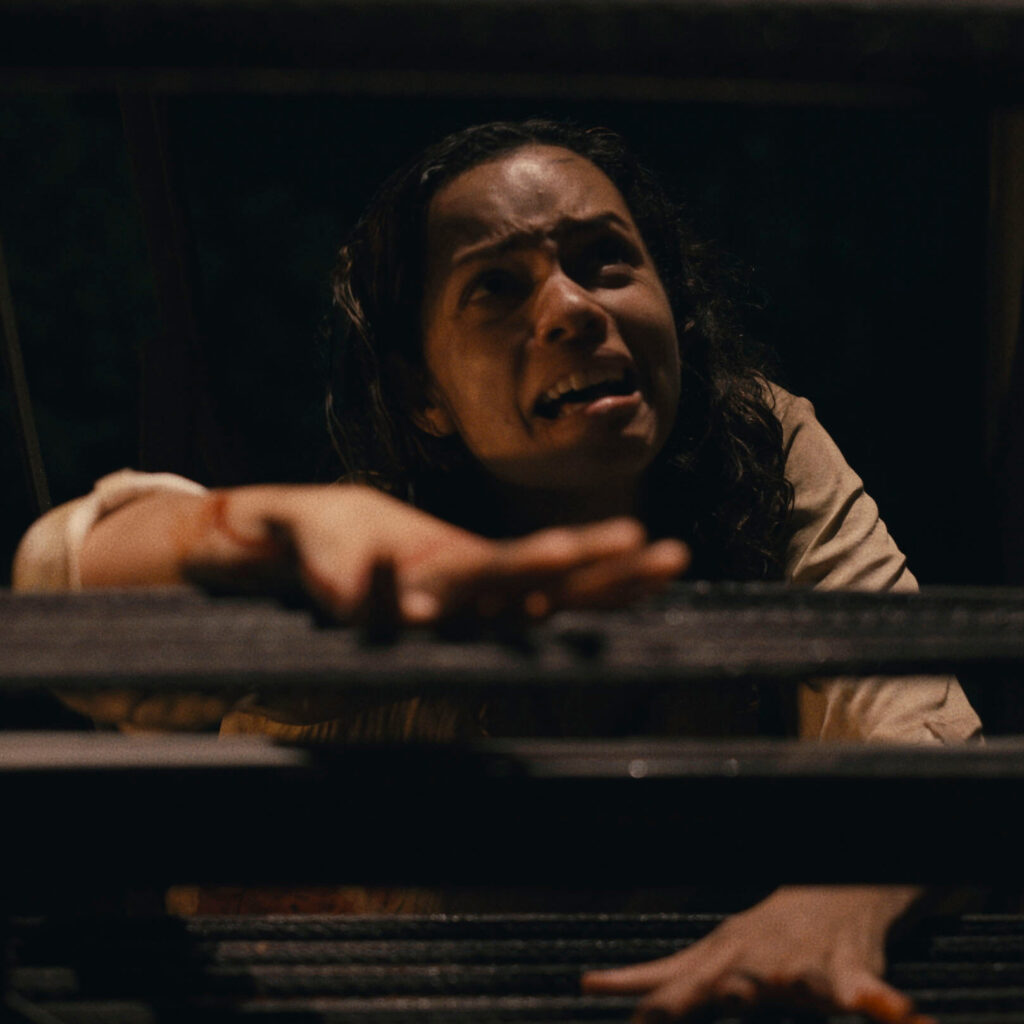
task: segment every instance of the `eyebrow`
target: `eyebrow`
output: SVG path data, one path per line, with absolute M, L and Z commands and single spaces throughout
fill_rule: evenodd
M 458 267 L 464 264 L 501 255 L 510 251 L 529 247 L 546 238 L 548 232 L 538 229 L 530 231 L 514 231 L 494 241 L 486 241 L 472 244 L 453 258 L 452 267 Z M 599 232 L 606 227 L 613 226 L 628 231 L 632 230 L 631 224 L 612 210 L 590 217 L 584 218 L 564 217 L 558 221 L 552 235 L 560 240 Z

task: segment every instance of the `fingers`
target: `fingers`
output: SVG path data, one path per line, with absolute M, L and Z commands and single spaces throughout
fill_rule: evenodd
M 258 488 L 224 493 L 223 501 L 212 501 L 205 531 L 210 550 L 192 552 L 190 575 L 210 586 L 266 592 L 304 590 L 330 619 L 362 625 L 369 640 L 385 641 L 402 625 L 463 622 L 520 625 L 565 607 L 615 608 L 654 593 L 685 569 L 690 559 L 686 547 L 675 540 L 649 545 L 643 527 L 633 519 L 618 519 L 581 526 L 548 529 L 506 542 L 491 541 L 459 529 L 387 497 L 357 488 L 324 490 Z
M 912 1000 L 880 979 L 864 973 L 847 980 L 841 981 L 837 986 L 836 1003 L 842 1009 L 863 1014 L 871 1020 L 884 1024 L 937 1024 L 934 1018 L 917 1013 Z
M 364 641 L 370 644 L 385 644 L 393 641 L 397 635 L 402 619 L 395 565 L 389 557 L 379 558 L 373 565 L 365 595 L 356 610 L 354 621 L 361 628 Z
M 684 953 L 663 960 L 612 970 L 588 972 L 581 980 L 582 991 L 589 994 L 648 994 L 638 1003 L 632 1019 L 634 1024 L 650 1024 L 683 1019 L 701 1009 L 736 1010 L 758 1006 L 861 1014 L 878 1024 L 938 1024 L 933 1018 L 917 1012 L 911 999 L 879 979 L 864 972 L 857 972 L 844 980 L 813 972 L 785 978 L 771 978 L 744 972 L 734 965 L 716 971 L 687 959 Z
M 669 957 L 625 967 L 586 972 L 581 979 L 582 991 L 589 993 L 599 993 L 636 994 L 645 992 L 668 981 L 684 967 L 679 953 Z
M 602 560 L 573 570 L 565 577 L 559 596 L 561 605 L 577 608 L 608 608 L 619 607 L 658 592 L 683 573 L 690 564 L 690 554 L 686 545 L 674 540 L 663 540 L 638 551 Z
M 430 568 L 433 574 L 410 589 L 437 593 L 441 604 L 433 609 L 439 617 L 451 621 L 527 621 L 539 619 L 560 608 L 615 608 L 656 593 L 684 571 L 690 560 L 689 550 L 679 541 L 667 540 L 648 545 L 643 528 L 633 520 L 613 520 L 580 528 L 552 529 L 494 546 L 491 557 L 475 563 L 456 565 L 451 557 Z
M 553 528 L 544 530 L 498 545 L 492 569 L 499 572 L 544 574 L 563 571 L 604 559 L 623 556 L 643 550 L 646 545 L 646 532 L 636 520 L 620 518 L 573 528 Z
M 358 618 L 372 632 L 391 629 L 389 622 L 423 624 L 447 618 L 522 621 L 541 618 L 560 607 L 618 607 L 655 592 L 688 567 L 688 550 L 677 540 L 648 544 L 640 523 L 627 517 L 586 525 L 548 529 L 504 543 L 484 539 L 377 492 L 351 484 L 336 488 L 256 487 L 216 492 L 190 512 L 188 531 L 175 562 L 189 578 L 216 589 L 278 593 L 305 590 L 328 616 L 345 622 Z
M 933 1018 L 917 1013 L 912 1000 L 863 968 L 846 966 L 826 970 L 804 965 L 755 967 L 722 948 L 709 951 L 705 940 L 667 958 L 615 969 L 588 972 L 581 977 L 581 990 L 588 994 L 646 994 L 635 1009 L 633 1024 L 644 1024 L 683 1019 L 699 1010 L 740 1010 L 755 1006 L 861 1014 L 878 1024 L 936 1024 Z
M 755 980 L 739 971 L 729 969 L 726 964 L 704 963 L 684 952 L 667 958 L 624 968 L 586 973 L 582 979 L 582 988 L 585 993 L 649 994 L 638 1003 L 632 1018 L 633 1024 L 659 1024 L 663 1021 L 678 1020 L 702 1008 L 739 1010 L 755 1005 L 759 1000 L 760 990 Z
M 701 1010 L 714 1010 L 728 1012 L 741 1011 L 757 1005 L 768 1005 L 755 981 L 739 973 L 729 973 L 715 978 L 677 978 L 672 982 L 657 989 L 637 1004 L 632 1017 L 632 1024 L 662 1024 L 667 1021 L 680 1020 Z

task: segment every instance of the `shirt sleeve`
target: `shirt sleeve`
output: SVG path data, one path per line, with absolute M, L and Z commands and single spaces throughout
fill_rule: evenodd
M 787 475 L 795 494 L 785 561 L 785 577 L 795 585 L 835 589 L 844 588 L 879 591 L 916 592 L 917 583 L 879 515 L 878 508 L 816 417 L 810 402 L 773 387 L 776 411 L 783 428 Z M 800 735 L 823 740 L 884 741 L 914 743 L 953 743 L 980 737 L 981 723 L 955 678 L 951 676 L 903 676 L 899 677 L 840 677 L 813 681 L 802 686 L 797 699 Z

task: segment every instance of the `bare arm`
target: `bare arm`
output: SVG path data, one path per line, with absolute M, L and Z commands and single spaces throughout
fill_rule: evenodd
M 118 587 L 175 584 L 184 582 L 183 557 L 205 528 L 208 517 L 204 511 L 209 499 L 201 496 L 158 491 L 139 498 L 98 521 L 87 534 L 79 558 L 81 583 L 85 587 Z
M 580 527 L 545 530 L 520 539 L 498 542 L 484 539 L 361 485 L 259 486 L 213 492 L 206 496 L 165 493 L 148 494 L 101 519 L 87 535 L 80 557 L 80 575 L 84 586 L 156 585 L 195 580 L 235 590 L 266 590 L 297 585 L 341 621 L 354 616 L 370 598 L 375 572 L 385 565 L 393 577 L 397 612 L 403 622 L 427 622 L 457 611 L 489 616 L 517 609 L 535 617 L 564 606 L 617 605 L 659 589 L 685 569 L 689 556 L 684 546 L 672 540 L 649 545 L 641 526 L 630 520 L 615 520 Z
M 658 589 L 685 569 L 689 555 L 676 541 L 649 545 L 639 524 L 624 519 L 577 528 L 550 530 L 508 542 L 487 541 L 364 486 L 262 486 L 211 492 L 149 491 L 113 509 L 92 525 L 74 556 L 75 572 L 60 569 L 68 551 L 53 552 L 67 532 L 69 506 L 54 511 L 23 543 L 15 569 L 22 589 L 160 585 L 191 581 L 234 592 L 276 592 L 301 588 L 329 614 L 344 622 L 368 613 L 393 617 L 395 624 L 430 622 L 442 617 L 542 616 L 561 606 L 615 606 Z M 86 696 L 65 694 L 64 699 L 83 713 L 123 728 L 204 728 L 217 723 L 233 702 L 212 694 L 144 695 L 127 691 L 109 691 Z M 386 580 L 391 593 L 381 593 L 380 580 Z

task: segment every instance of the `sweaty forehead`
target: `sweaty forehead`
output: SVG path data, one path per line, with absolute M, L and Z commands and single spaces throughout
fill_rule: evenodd
M 574 152 L 554 146 L 526 146 L 470 169 L 444 186 L 432 200 L 428 215 L 428 250 L 432 259 L 450 257 L 466 246 L 515 234 L 536 234 L 539 238 L 554 231 L 563 220 L 589 220 L 610 212 L 631 223 L 629 211 L 618 189 L 594 164 Z

